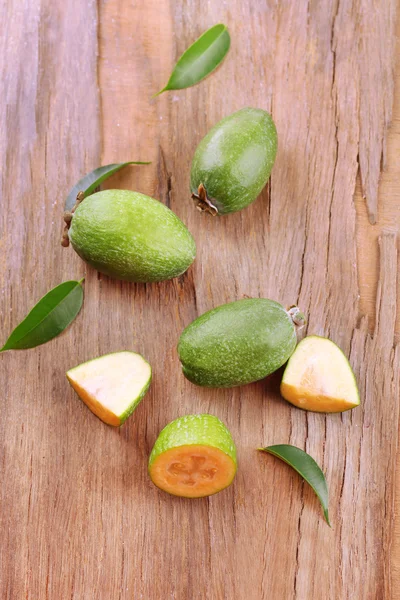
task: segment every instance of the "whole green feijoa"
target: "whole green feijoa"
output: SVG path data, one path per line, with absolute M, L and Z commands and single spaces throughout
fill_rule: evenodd
M 106 190 L 87 197 L 77 207 L 73 214 L 68 234 L 71 244 L 80 257 L 100 272 L 118 279 L 137 282 L 154 282 L 169 279 L 180 275 L 187 270 L 195 258 L 196 248 L 194 240 L 187 228 L 173 212 L 160 202 L 150 197 L 133 191 L 119 190 Z
M 198 145 L 193 159 L 191 171 L 191 193 L 199 210 L 220 215 L 238 211 L 247 206 L 256 199 L 268 181 L 277 154 L 277 133 L 275 125 L 270 114 L 262 109 L 250 108 L 243 108 L 222 120 L 210 130 Z
M 205 313 L 190 324 L 181 335 L 178 346 L 178 352 L 184 375 L 195 384 L 208 387 L 231 387 L 249 383 L 262 379 L 275 371 L 287 361 L 295 349 L 297 340 L 296 325 L 304 324 L 304 317 L 295 306 L 286 312 L 283 306 L 273 300 L 256 298 L 241 300 L 223 305 Z

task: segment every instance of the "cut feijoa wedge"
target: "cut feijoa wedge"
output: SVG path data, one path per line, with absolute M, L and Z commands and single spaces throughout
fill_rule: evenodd
M 109 425 L 120 426 L 130 416 L 146 393 L 150 385 L 152 374 L 151 365 L 139 354 L 127 351 L 123 351 L 102 356 L 82 364 L 69 370 L 66 375 L 72 387 L 95 415 Z
M 308 336 L 300 342 L 291 357 L 284 372 L 281 387 L 281 394 L 288 401 L 300 408 L 311 411 L 328 413 L 341 412 L 354 408 L 360 404 L 360 399 L 355 377 L 347 358 L 338 346 L 329 339 L 317 336 Z
M 161 432 L 155 443 L 149 458 L 149 474 L 154 484 L 161 489 L 173 495 L 194 498 L 212 495 L 228 487 L 232 482 L 235 476 L 237 467 L 236 448 L 231 435 L 226 427 L 217 417 L 207 414 L 200 414 L 181 417 L 168 424 Z

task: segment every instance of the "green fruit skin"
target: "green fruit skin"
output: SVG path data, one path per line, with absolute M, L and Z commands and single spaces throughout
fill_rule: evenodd
M 244 208 L 256 199 L 268 181 L 275 159 L 277 151 L 277 133 L 275 125 L 270 114 L 261 109 L 249 108 L 244 108 L 221 120 L 221 121 L 211 129 L 198 145 L 193 159 L 191 171 L 191 192 L 197 195 L 199 185 L 204 184 L 208 197 L 217 209 L 219 215 L 235 212 Z
M 236 446 L 229 431 L 220 419 L 212 415 L 206 414 L 200 414 L 196 415 L 188 415 L 178 418 L 167 425 L 160 433 L 151 452 L 148 465 L 150 469 L 155 459 L 169 449 L 186 445 L 204 445 L 217 448 L 230 457 L 237 467 Z
M 277 302 L 266 299 L 245 299 L 220 306 L 204 314 L 191 323 L 182 333 L 178 345 L 178 352 L 184 374 L 192 383 L 207 387 L 231 387 L 250 383 L 264 378 L 275 371 L 287 361 L 295 349 L 297 341 L 295 327 L 287 311 Z
M 140 355 L 144 362 L 148 364 L 150 368 L 150 372 L 149 377 L 145 385 L 142 389 L 140 393 L 136 398 L 132 404 L 120 415 L 120 425 L 122 425 L 127 419 L 136 409 L 147 393 L 150 387 L 152 380 L 152 369 L 150 363 Z
M 150 197 L 136 192 L 123 190 L 106 190 L 87 197 L 78 206 L 73 216 L 69 232 L 71 244 L 80 257 L 100 272 L 118 279 L 137 282 L 156 282 L 176 277 L 185 272 L 192 263 L 196 254 L 196 248 L 194 240 L 187 228 L 173 212 L 160 202 Z
M 150 374 L 150 376 L 147 382 L 137 398 L 134 401 L 120 416 L 120 425 L 121 425 L 126 421 L 129 416 L 131 416 L 146 394 L 149 389 L 151 382 L 152 378 L 152 374 Z

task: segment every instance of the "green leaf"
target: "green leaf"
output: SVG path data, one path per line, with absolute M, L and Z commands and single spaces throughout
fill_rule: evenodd
M 75 318 L 79 312 L 83 301 L 83 289 L 81 284 L 83 280 L 79 281 L 68 281 L 61 284 L 54 288 L 43 297 L 34 307 L 27 316 L 13 331 L 0 352 L 13 349 L 18 350 L 32 348 L 47 342 L 61 333 Z
M 154 96 L 156 96 L 168 90 L 175 90 L 187 88 L 196 84 L 212 72 L 221 63 L 228 51 L 230 46 L 230 36 L 226 26 L 222 24 L 217 24 L 201 35 L 182 55 L 179 59 L 174 69 L 166 86 Z
M 313 458 L 301 449 L 287 444 L 270 446 L 265 448 L 259 448 L 259 450 L 269 453 L 279 458 L 285 462 L 298 472 L 303 479 L 310 485 L 315 492 L 322 506 L 325 518 L 330 527 L 328 511 L 328 489 L 325 477 L 322 471 Z
M 67 197 L 65 204 L 65 211 L 71 211 L 76 202 L 77 195 L 80 191 L 84 192 L 84 197 L 86 197 L 93 193 L 98 186 L 112 175 L 129 164 L 144 165 L 151 164 L 150 162 L 146 162 L 130 161 L 131 162 L 109 164 L 100 167 L 87 174 L 74 185 Z

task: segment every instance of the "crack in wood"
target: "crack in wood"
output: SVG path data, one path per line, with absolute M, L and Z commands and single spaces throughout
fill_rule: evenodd
M 165 205 L 169 208 L 171 208 L 172 192 L 172 175 L 169 171 L 167 167 L 166 159 L 165 154 L 161 145 L 160 144 L 159 151 L 158 171 L 159 181 L 159 195 L 164 199 Z
M 383 8 L 381 3 L 372 4 L 367 0 L 359 0 L 357 17 L 360 25 L 357 30 L 358 42 L 355 47 L 358 54 L 360 99 L 360 167 L 362 188 L 366 201 L 370 223 L 374 225 L 377 221 L 378 205 L 378 187 L 382 163 L 385 163 L 386 149 L 386 132 L 391 120 L 392 112 L 394 85 L 393 79 L 395 40 L 394 29 L 396 17 L 396 0 L 387 0 Z M 385 89 L 384 93 L 376 96 L 369 89 L 369 83 L 373 80 L 376 89 Z

